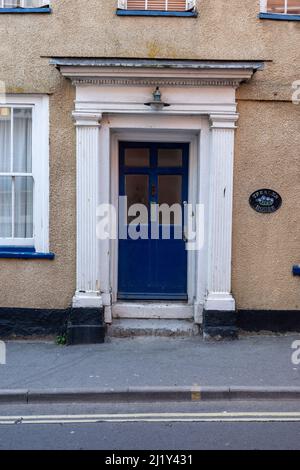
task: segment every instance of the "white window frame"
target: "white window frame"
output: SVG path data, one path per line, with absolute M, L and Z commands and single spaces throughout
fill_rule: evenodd
M 284 0 L 285 5 L 284 6 L 285 11 L 282 13 L 273 13 L 271 14 L 278 15 L 294 15 L 293 13 L 289 13 L 288 8 L 289 4 L 289 0 Z M 267 11 L 267 0 L 260 0 L 260 11 L 263 13 L 271 13 Z M 295 15 L 297 15 L 296 13 Z
M 28 6 L 28 0 L 19 0 L 20 5 L 16 6 L 10 6 L 4 3 L 10 0 L 0 0 L 0 8 L 41 8 L 46 5 L 49 5 L 50 7 L 50 0 L 49 1 L 39 0 L 34 0 L 36 1 L 36 5 L 32 6 Z
M 40 5 L 32 6 L 28 6 L 28 0 L 20 0 L 20 5 L 15 7 L 11 7 L 4 4 L 8 0 L 0 0 L 0 9 L 7 8 L 13 9 L 14 8 L 24 8 L 28 9 L 33 8 L 41 8 L 44 6 L 49 4 L 50 7 L 50 0 L 48 1 L 39 0 Z
M 49 253 L 49 100 L 48 96 L 27 96 L 5 95 L 5 102 L 0 103 L 0 107 L 21 108 L 19 107 L 32 109 L 32 173 L 25 174 L 28 176 L 33 176 L 33 238 L 0 238 L 0 246 L 5 247 L 12 247 L 10 246 L 22 247 L 31 246 L 35 248 L 36 252 L 45 253 Z M 0 176 L 9 175 L 9 173 L 0 173 Z
M 186 0 L 186 11 L 188 11 L 194 8 L 195 8 L 196 0 Z M 127 9 L 127 0 L 118 0 L 118 8 L 121 9 Z M 168 1 L 170 0 L 164 0 L 165 2 L 165 11 L 169 11 L 168 8 Z M 148 10 L 147 5 L 147 0 L 145 0 L 145 9 L 141 10 L 143 11 L 147 11 Z
M 267 0 L 260 0 L 260 10 L 262 13 L 266 13 L 267 11 Z

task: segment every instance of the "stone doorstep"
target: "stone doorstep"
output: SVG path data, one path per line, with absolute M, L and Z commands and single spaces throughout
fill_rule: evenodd
M 188 337 L 195 336 L 200 334 L 200 329 L 198 325 L 195 325 L 193 321 L 189 320 L 176 320 L 154 319 L 115 319 L 112 325 L 108 327 L 107 335 L 111 337 L 124 337 L 147 336 L 176 337 Z

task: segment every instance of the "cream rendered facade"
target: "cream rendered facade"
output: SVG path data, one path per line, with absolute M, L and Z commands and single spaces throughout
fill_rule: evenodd
M 112 150 L 118 139 L 133 139 L 133 129 L 138 128 L 137 139 L 167 139 L 166 134 L 178 133 L 194 147 L 195 170 L 199 172 L 194 196 L 215 203 L 208 203 L 207 246 L 189 263 L 189 297 L 193 299 L 193 315 L 197 323 L 202 321 L 202 309 L 230 311 L 298 311 L 300 303 L 299 279 L 291 275 L 292 266 L 300 262 L 298 229 L 300 213 L 298 201 L 299 168 L 298 155 L 300 129 L 299 120 L 300 107 L 292 103 L 293 83 L 299 79 L 298 23 L 259 20 L 260 2 L 205 0 L 197 2 L 199 17 L 193 18 L 117 17 L 115 0 L 90 0 L 82 11 L 82 1 L 57 0 L 52 3 L 52 13 L 48 15 L 0 15 L 1 55 L 0 78 L 5 84 L 7 97 L 40 95 L 49 96 L 50 143 L 49 148 L 49 235 L 50 251 L 55 253 L 55 260 L 33 260 L 1 259 L 0 286 L 1 308 L 63 310 L 71 306 L 106 307 L 106 319 L 110 322 L 114 303 L 117 249 L 96 243 L 97 263 L 79 254 L 77 219 L 81 194 L 78 182 L 80 167 L 87 155 L 77 142 L 89 134 L 93 141 L 90 174 L 93 179 L 98 171 L 99 179 L 94 183 L 103 189 L 93 204 L 116 197 L 113 173 L 108 158 L 114 159 Z M 143 86 L 136 84 L 137 70 L 131 74 L 131 83 L 104 83 L 103 67 L 88 62 L 91 57 L 106 60 L 121 58 L 133 61 L 163 59 L 179 64 L 180 60 L 234 64 L 247 63 L 245 75 L 241 78 L 239 66 L 228 75 L 225 65 L 218 78 L 197 71 L 192 84 L 188 75 L 180 77 L 186 84 L 176 86 L 177 69 L 165 80 L 155 67 L 145 74 Z M 279 191 L 283 199 L 283 207 L 274 214 L 265 216 L 254 212 L 248 202 L 250 194 L 264 186 Z M 221 187 L 225 181 L 215 179 L 221 175 L 214 165 L 214 156 L 225 160 L 223 176 L 229 187 L 224 223 L 215 230 L 218 223 L 218 200 L 214 198 L 214 182 Z M 154 116 L 144 106 L 159 79 L 164 98 L 172 104 L 170 110 Z M 80 271 L 86 268 L 94 287 L 80 286 Z M 78 65 L 75 59 L 87 61 L 84 67 Z M 120 67 L 115 70 L 115 77 L 120 73 Z M 86 237 L 82 243 L 92 242 Z M 89 266 L 83 267 L 82 258 Z

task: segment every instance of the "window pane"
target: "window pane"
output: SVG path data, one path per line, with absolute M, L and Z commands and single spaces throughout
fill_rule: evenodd
M 3 0 L 3 5 L 1 1 L 1 0 L 0 1 L 0 7 L 9 8 L 25 7 L 26 8 L 37 8 L 48 5 L 50 4 L 50 0 L 47 1 L 45 0 Z
M 146 0 L 127 0 L 127 9 L 132 10 L 146 10 L 144 9 L 153 10 L 159 10 L 166 11 L 164 10 L 175 11 L 185 11 L 187 6 L 186 0 L 148 0 L 146 5 Z
M 0 177 L 0 237 L 4 238 L 8 238 L 12 237 L 12 177 Z
M 289 14 L 300 14 L 300 0 L 290 0 L 288 1 L 287 12 Z
M 182 198 L 181 194 L 182 194 L 182 175 L 160 175 L 158 179 L 159 181 L 158 196 L 159 194 L 158 201 L 159 204 L 165 204 L 172 205 L 176 203 L 181 204 Z
M 49 0 L 27 0 L 26 3 L 26 8 L 38 8 L 43 6 L 47 6 L 50 5 L 51 1 Z
M 33 181 L 32 177 L 16 177 L 15 180 L 15 236 L 17 238 L 33 238 Z
M 149 199 L 149 179 L 148 175 L 126 175 L 125 180 L 125 189 L 127 198 L 128 210 L 132 205 L 137 204 L 145 205 L 148 211 Z M 128 218 L 128 223 L 137 217 L 133 216 Z M 147 223 L 146 219 L 144 223 Z
M 268 0 L 267 5 L 267 11 L 271 13 L 284 13 L 285 11 L 285 1 L 283 0 Z
M 32 109 L 14 109 L 13 112 L 13 168 L 15 172 L 32 172 Z
M 11 112 L 9 108 L 5 108 L 1 107 L 0 110 L 0 172 L 10 172 L 11 168 L 10 169 L 11 153 Z
M 125 166 L 130 167 L 149 167 L 150 165 L 150 150 L 147 148 L 129 148 L 125 150 Z
M 158 167 L 181 167 L 182 165 L 182 150 L 180 149 L 159 149 L 158 152 Z
M 288 0 L 287 5 L 287 11 L 285 8 L 285 0 L 268 0 L 267 3 L 267 12 L 272 13 L 279 13 L 296 14 L 300 14 L 300 0 Z
M 4 7 L 7 8 L 16 8 L 21 6 L 20 4 L 21 0 L 4 0 Z
M 20 6 L 20 0 L 4 0 L 4 5 L 2 5 L 6 8 L 15 8 L 19 6 Z
M 128 200 L 128 207 L 134 204 L 143 204 L 148 206 L 149 197 L 148 184 L 148 175 L 126 175 L 126 193 Z
M 171 213 L 170 222 L 172 226 L 176 220 L 176 224 L 180 223 L 181 215 L 182 191 L 182 175 L 160 175 L 158 178 L 158 205 L 166 204 L 170 207 L 175 204 L 178 204 L 177 210 L 175 213 Z M 164 214 L 160 213 L 160 224 L 166 224 L 168 220 L 163 220 L 162 215 Z

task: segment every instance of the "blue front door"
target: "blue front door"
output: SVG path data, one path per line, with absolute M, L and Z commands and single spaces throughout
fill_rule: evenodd
M 187 300 L 187 253 L 183 233 L 183 210 L 184 202 L 188 200 L 188 176 L 189 144 L 139 143 L 121 142 L 119 159 L 120 165 L 120 196 L 127 196 L 127 208 L 135 208 L 134 204 L 140 204 L 147 209 L 137 225 L 136 216 L 141 216 L 140 212 L 127 213 L 124 209 L 124 198 L 120 198 L 121 213 L 119 223 L 120 230 L 119 241 L 118 299 Z M 171 212 L 167 218 L 163 218 L 161 213 L 154 221 L 150 210 L 163 204 L 179 208 L 180 212 Z M 136 236 L 137 232 L 141 232 L 141 237 Z

